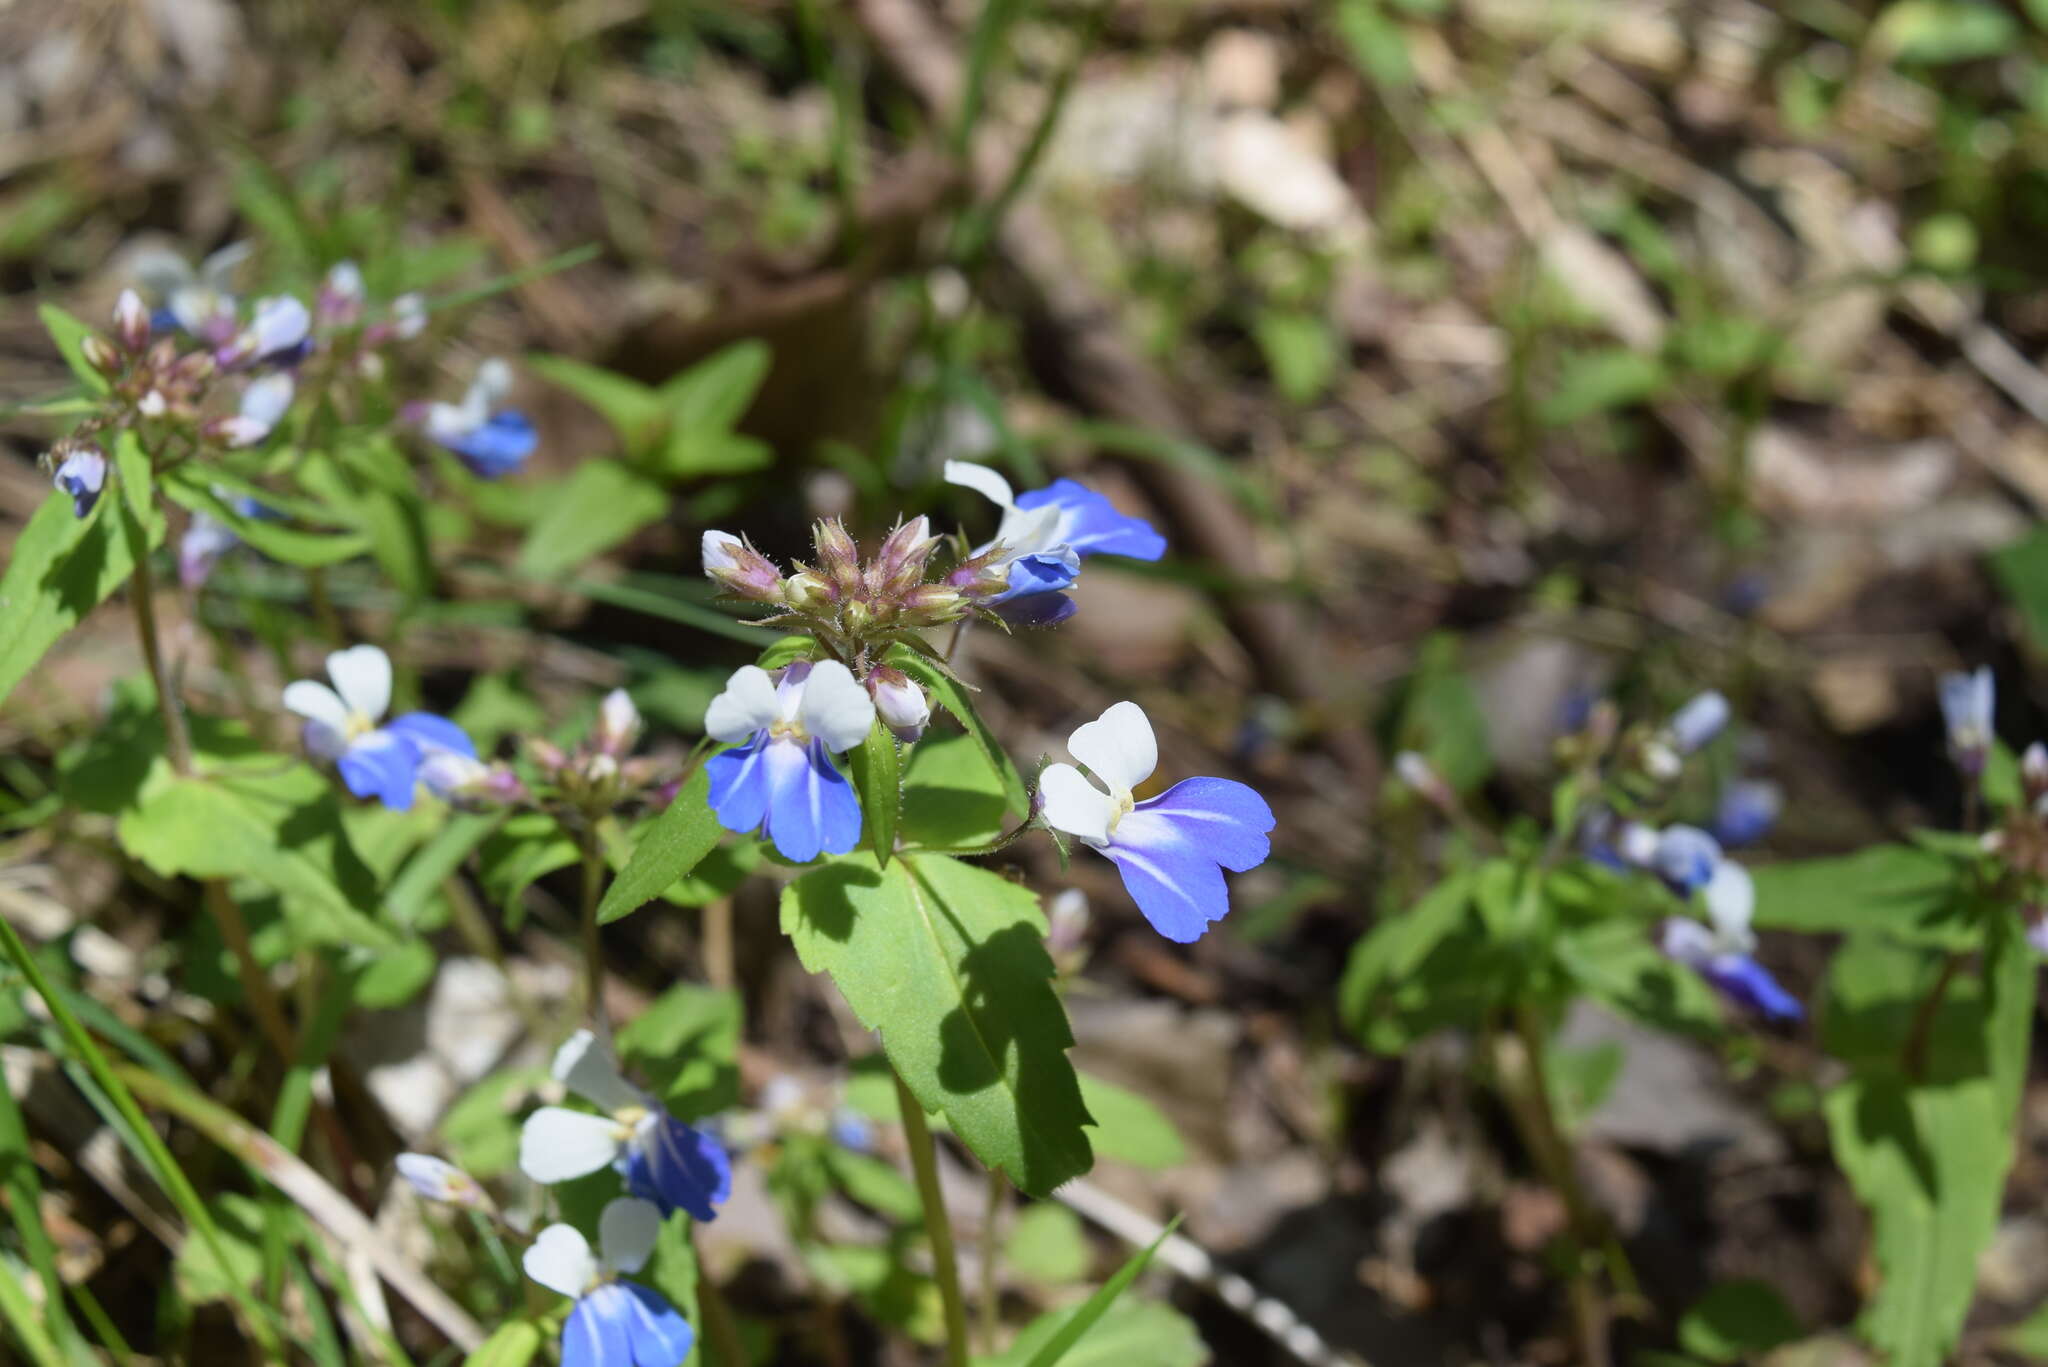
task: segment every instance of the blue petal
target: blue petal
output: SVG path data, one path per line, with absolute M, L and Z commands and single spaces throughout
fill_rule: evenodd
M 466 433 L 443 437 L 440 443 L 461 458 L 474 473 L 485 479 L 496 479 L 517 471 L 537 446 L 537 434 L 530 420 L 521 412 L 507 409 L 493 414 L 480 426 Z
M 1080 555 L 1111 554 L 1144 560 L 1159 560 L 1167 548 L 1164 537 L 1143 519 L 1120 514 L 1108 498 L 1072 480 L 1059 479 L 1045 489 L 1024 493 L 1015 500 L 1017 508 L 1030 510 L 1049 505 L 1059 505 L 1066 514 L 1063 539 Z
M 764 730 L 746 745 L 724 751 L 711 757 L 706 766 L 709 779 L 709 804 L 723 827 L 738 833 L 752 833 L 760 829 L 768 811 L 769 789 L 767 777 L 766 752 L 772 743 Z
M 629 1193 L 660 1207 L 665 1214 L 681 1209 L 702 1223 L 716 1219 L 715 1207 L 729 1198 L 731 1190 L 731 1160 L 722 1146 L 710 1135 L 664 1114 L 629 1147 L 623 1171 Z
M 413 743 L 423 755 L 446 750 L 472 760 L 478 756 L 473 740 L 457 724 L 443 717 L 422 711 L 415 711 L 400 716 L 385 724 L 383 730 L 402 736 Z
M 1724 847 L 1744 846 L 1763 839 L 1775 825 L 1782 806 L 1782 799 L 1775 785 L 1759 780 L 1742 780 L 1731 784 L 1723 793 L 1716 812 L 1712 833 Z
M 166 307 L 159 307 L 152 312 L 149 319 L 152 332 L 159 333 L 173 333 L 182 331 L 182 327 L 173 311 Z
M 786 741 L 769 743 L 766 763 L 769 794 L 765 831 L 782 857 L 796 863 L 808 862 L 822 853 L 847 853 L 859 843 L 862 816 L 856 794 L 818 739 L 801 746 Z
M 635 1367 L 632 1334 L 633 1298 L 616 1283 L 599 1286 L 577 1300 L 563 1328 L 561 1340 L 561 1367 Z
M 633 1282 L 622 1282 L 617 1284 L 631 1302 L 627 1321 L 634 1367 L 682 1367 L 694 1343 L 694 1332 L 683 1316 L 656 1291 Z
M 1026 597 L 1059 592 L 1071 587 L 1078 577 L 1078 559 L 1071 555 L 1044 552 L 1021 555 L 1008 563 L 1005 590 L 987 601 L 991 606 Z
M 994 609 L 997 614 L 1012 625 L 1022 627 L 1041 627 L 1055 625 L 1073 615 L 1078 608 L 1073 599 L 1063 593 L 1048 592 L 996 601 Z
M 1801 1003 L 1778 984 L 1768 970 L 1754 959 L 1745 955 L 1723 955 L 1710 960 L 1699 970 L 1708 983 L 1734 1003 L 1773 1021 L 1789 1022 L 1801 1019 L 1804 1013 Z
M 1214 777 L 1185 780 L 1121 818 L 1102 852 L 1117 865 L 1126 888 L 1146 918 L 1162 936 L 1179 943 L 1190 943 L 1230 910 L 1222 867 L 1243 871 L 1263 862 L 1270 849 L 1266 834 L 1275 824 L 1269 807 L 1259 795 L 1243 784 Z
M 406 811 L 412 806 L 420 754 L 410 739 L 378 729 L 358 738 L 340 755 L 337 762 L 340 773 L 350 792 L 357 797 L 375 797 L 391 810 Z
M 107 459 L 95 450 L 78 450 L 67 456 L 57 470 L 54 481 L 58 488 L 73 497 L 75 518 L 83 519 L 91 512 L 106 483 Z

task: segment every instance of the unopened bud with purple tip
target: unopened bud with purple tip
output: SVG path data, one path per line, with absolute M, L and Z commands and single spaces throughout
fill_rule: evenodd
M 708 530 L 702 535 L 701 556 L 705 574 L 729 594 L 751 601 L 771 603 L 784 595 L 784 580 L 774 564 L 740 538 L 719 530 Z
M 941 539 L 930 532 L 928 517 L 920 515 L 896 528 L 884 542 L 869 568 L 871 592 L 896 597 L 922 583 L 928 560 Z
M 621 757 L 628 753 L 637 741 L 643 726 L 641 714 L 624 689 L 614 689 L 602 700 L 593 741 L 599 752 L 614 759 Z
M 1702 748 L 1725 728 L 1731 716 L 1731 710 L 1726 697 L 1717 691 L 1709 690 L 1696 695 L 1673 714 L 1665 729 L 1670 745 L 1681 755 L 1688 755 Z
M 493 1204 L 480 1185 L 465 1172 L 445 1160 L 430 1155 L 408 1152 L 397 1155 L 396 1166 L 399 1174 L 422 1198 L 482 1210 L 490 1210 Z
M 140 352 L 147 344 L 151 335 L 150 312 L 134 289 L 124 289 L 118 299 L 113 316 L 116 339 L 122 347 L 131 352 Z
M 342 261 L 331 268 L 322 282 L 315 301 L 315 317 L 320 324 L 327 327 L 350 327 L 360 319 L 366 294 L 364 281 L 359 267 L 353 261 Z
M 813 542 L 820 572 L 842 596 L 856 594 L 862 588 L 858 547 L 841 522 L 836 517 L 818 520 L 813 529 Z
M 2048 747 L 2038 740 L 2029 745 L 2023 753 L 2020 766 L 2023 789 L 2027 801 L 2038 808 L 2044 798 L 2048 798 Z
M 1448 784 L 1423 755 L 1413 751 L 1402 751 L 1395 757 L 1395 772 L 1400 781 L 1430 804 L 1448 812 L 1456 806 L 1456 799 Z
M 1982 773 L 1994 734 L 1995 682 L 1989 666 L 1982 666 L 1972 673 L 1950 672 L 1940 678 L 1940 704 L 1946 726 L 1950 753 L 1959 770 L 1973 778 Z
M 921 737 L 930 719 L 930 705 L 922 687 L 894 667 L 883 666 L 872 670 L 866 681 L 866 686 L 880 718 L 898 739 L 906 743 L 913 743 Z
M 127 361 L 121 350 L 112 343 L 97 334 L 87 334 L 80 342 L 80 352 L 89 365 L 103 376 L 111 377 L 118 376 L 125 369 Z

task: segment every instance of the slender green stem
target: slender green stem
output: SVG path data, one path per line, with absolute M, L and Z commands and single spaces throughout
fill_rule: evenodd
M 926 1231 L 932 1250 L 935 1277 L 944 1309 L 948 1367 L 966 1367 L 969 1357 L 966 1309 L 961 1289 L 953 1235 L 939 1184 L 935 1147 L 922 1105 L 892 1068 L 908 1149 L 924 1215 Z
M 192 772 L 192 751 L 188 729 L 164 658 L 154 609 L 155 585 L 146 541 L 139 535 L 132 538 L 135 562 L 130 589 L 131 606 L 136 620 L 138 638 L 154 685 L 159 713 L 165 730 L 166 752 L 174 772 L 182 776 Z
M 1000 1227 L 1007 1184 L 999 1170 L 992 1169 L 988 1172 L 981 1241 L 981 1279 L 979 1301 L 980 1318 L 979 1329 L 983 1352 L 995 1353 L 1000 1317 L 1000 1284 L 998 1274 L 1000 1246 Z
M 231 1267 L 219 1229 L 200 1197 L 128 1089 L 61 996 L 53 988 L 11 923 L 0 917 L 0 948 L 43 1000 L 60 1033 L 121 1116 L 143 1161 L 220 1267 Z M 276 1360 L 282 1360 L 281 1348 L 267 1315 L 238 1278 L 229 1278 L 230 1290 L 255 1340 Z

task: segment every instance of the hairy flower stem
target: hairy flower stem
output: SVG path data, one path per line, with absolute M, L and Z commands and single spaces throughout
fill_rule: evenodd
M 1915 1083 L 1924 1081 L 1933 1026 L 1948 992 L 1966 956 L 1951 952 L 1946 957 L 1939 975 L 1927 994 L 1921 1001 L 1912 1020 L 1902 1052 L 1902 1062 L 1908 1078 Z
M 165 661 L 155 614 L 155 587 L 147 543 L 138 532 L 131 530 L 130 541 L 135 563 L 130 586 L 130 597 L 139 639 L 156 694 L 158 709 L 165 731 L 166 754 L 174 772 L 182 777 L 192 774 L 193 758 L 189 732 Z M 118 510 L 127 518 L 125 506 Z
M 1571 1303 L 1580 1361 L 1590 1367 L 1608 1367 L 1612 1360 L 1608 1328 L 1611 1313 L 1599 1285 L 1599 1271 L 1593 1260 L 1596 1250 L 1606 1249 L 1610 1265 L 1619 1261 L 1606 1220 L 1586 1195 L 1577 1175 L 1572 1153 L 1553 1110 L 1545 1054 L 1546 1042 L 1540 1021 L 1532 1010 L 1517 1010 L 1513 1036 L 1501 1038 L 1495 1054 L 1503 1097 L 1522 1137 L 1547 1182 L 1565 1203 L 1572 1242 Z
M 934 1273 L 944 1309 L 948 1367 L 967 1367 L 969 1356 L 966 1308 L 962 1294 L 952 1230 L 942 1196 L 937 1169 L 936 1150 L 922 1105 L 891 1067 L 913 1170 L 924 1214 L 924 1221 L 933 1256 Z
M 599 1039 L 609 1042 L 611 1031 L 603 995 L 605 974 L 600 925 L 597 918 L 604 873 L 604 859 L 595 827 L 586 821 L 576 834 L 582 857 L 582 887 L 580 916 L 584 971 L 583 991 L 586 1006 Z

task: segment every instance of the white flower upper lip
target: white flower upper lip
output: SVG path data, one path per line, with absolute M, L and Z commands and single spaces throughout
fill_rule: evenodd
M 1108 843 L 1121 819 L 1135 808 L 1133 790 L 1151 776 L 1157 765 L 1157 742 L 1148 718 L 1138 704 L 1125 700 L 1113 705 L 1094 721 L 1077 728 L 1069 738 L 1068 750 L 1108 788 L 1107 792 L 1090 782 L 1073 765 L 1055 764 L 1047 767 L 1039 783 L 1047 823 L 1097 847 Z

